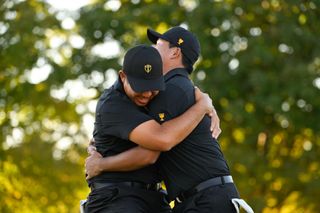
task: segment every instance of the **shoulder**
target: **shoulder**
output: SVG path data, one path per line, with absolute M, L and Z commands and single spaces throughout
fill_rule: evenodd
M 182 76 L 176 76 L 170 79 L 166 82 L 166 86 L 173 88 L 178 88 L 183 90 L 187 90 L 193 88 L 193 84 L 191 80 L 189 78 Z
M 139 108 L 127 97 L 127 96 L 120 91 L 117 90 L 113 88 L 108 88 L 110 89 L 106 89 L 100 97 L 97 106 L 97 111 L 102 111 L 111 113 L 125 111 L 131 109 L 131 110 Z
M 179 99 L 185 98 L 190 99 L 192 99 L 194 96 L 194 87 L 192 82 L 188 77 L 188 76 L 175 75 L 166 82 L 166 88 L 164 92 L 164 95 L 167 97 L 171 97 L 175 98 L 179 97 Z
M 166 88 L 169 89 L 177 89 L 187 92 L 193 91 L 193 84 L 189 77 L 188 73 L 185 69 L 181 68 L 177 68 L 170 71 L 165 75 Z
M 161 113 L 166 115 L 164 120 L 170 119 L 179 115 L 182 113 L 193 104 L 195 100 L 194 91 L 194 87 L 191 81 L 187 77 L 177 75 L 171 78 L 166 81 L 166 89 L 158 94 L 150 104 L 149 108 L 152 114 L 153 112 L 153 117 L 158 118 Z

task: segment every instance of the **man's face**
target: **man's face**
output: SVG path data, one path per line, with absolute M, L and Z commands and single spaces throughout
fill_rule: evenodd
M 124 90 L 126 94 L 136 105 L 141 106 L 146 106 L 159 92 L 158 90 L 152 91 L 147 91 L 141 92 L 139 93 L 134 91 L 131 87 L 127 77 L 125 74 L 126 73 L 121 72 L 120 75 L 121 80 L 123 84 Z
M 163 64 L 167 63 L 170 57 L 172 49 L 171 49 L 169 45 L 171 44 L 169 42 L 162 39 L 158 39 L 156 44 L 152 46 L 154 46 L 157 49 L 161 56 L 163 63 Z

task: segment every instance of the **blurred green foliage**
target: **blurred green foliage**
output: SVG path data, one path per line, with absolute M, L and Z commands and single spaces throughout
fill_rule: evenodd
M 202 55 L 192 76 L 193 81 L 212 96 L 221 119 L 222 133 L 219 139 L 240 193 L 257 212 L 271 213 L 304 212 L 316 212 L 320 207 L 318 200 L 320 193 L 320 167 L 319 163 L 320 145 L 320 30 L 319 26 L 320 6 L 319 1 L 276 0 L 248 1 L 220 0 L 181 0 L 177 1 L 127 0 L 92 1 L 77 11 L 59 10 L 41 0 L 2 0 L 0 7 L 0 205 L 0 212 L 77 212 L 79 200 L 85 198 L 89 191 L 84 178 L 83 166 L 86 155 L 85 148 L 90 137 L 85 126 L 93 126 L 94 102 L 112 77 L 112 69 L 119 70 L 124 50 L 138 43 L 149 43 L 146 36 L 147 26 L 164 33 L 170 26 L 181 25 L 188 28 L 198 36 L 202 46 Z M 100 54 L 96 53 L 100 46 Z

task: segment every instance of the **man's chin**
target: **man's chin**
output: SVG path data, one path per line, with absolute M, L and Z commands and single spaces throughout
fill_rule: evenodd
M 149 103 L 147 102 L 143 102 L 137 101 L 135 102 L 137 106 L 143 107 L 147 105 Z

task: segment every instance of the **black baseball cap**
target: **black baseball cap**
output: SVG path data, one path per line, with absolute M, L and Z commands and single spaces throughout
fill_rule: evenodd
M 167 41 L 173 45 L 177 47 L 181 48 L 182 53 L 185 57 L 187 59 L 189 72 L 193 71 L 193 66 L 196 61 L 198 60 L 200 53 L 200 44 L 197 38 L 194 34 L 187 30 L 179 26 L 176 26 L 171 28 L 167 31 L 165 33 L 161 34 L 151 29 L 147 29 L 147 35 L 149 39 L 152 43 L 156 44 L 157 40 L 160 38 Z
M 161 57 L 158 51 L 154 47 L 147 45 L 138 45 L 128 50 L 124 57 L 123 68 L 124 73 L 126 74 L 130 85 L 135 92 L 141 92 L 159 90 L 164 90 L 165 86 L 163 74 L 163 66 Z

